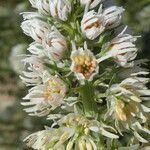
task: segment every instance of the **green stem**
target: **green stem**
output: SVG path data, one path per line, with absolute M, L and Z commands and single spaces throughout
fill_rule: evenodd
M 90 82 L 86 82 L 85 85 L 80 88 L 80 93 L 82 100 L 84 110 L 85 114 L 87 117 L 91 117 L 94 118 L 97 112 L 97 108 L 96 103 L 94 99 L 95 95 L 94 96 L 94 91 L 93 84 Z

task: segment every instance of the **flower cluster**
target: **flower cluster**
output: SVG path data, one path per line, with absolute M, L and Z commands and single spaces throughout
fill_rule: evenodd
M 58 125 L 61 127 L 56 129 L 52 128 L 47 128 L 46 130 L 40 131 L 31 135 L 24 140 L 26 141 L 28 146 L 32 146 L 33 148 L 38 149 L 39 147 L 42 149 L 58 149 L 62 150 L 63 149 L 72 150 L 74 146 L 77 149 L 86 149 L 88 150 L 93 149 L 97 149 L 98 144 L 94 141 L 96 141 L 96 139 L 90 135 L 95 134 L 96 137 L 100 133 L 105 136 L 110 138 L 114 138 L 114 139 L 118 138 L 118 136 L 109 132 L 105 130 L 105 128 L 107 129 L 108 128 L 116 132 L 113 128 L 109 126 L 105 126 L 101 121 L 101 123 L 95 120 L 89 120 L 78 114 L 69 114 L 58 121 Z M 65 142 L 68 141 L 67 143 Z
M 106 7 L 107 2 L 100 0 L 29 0 L 33 8 L 37 9 L 37 12 L 26 12 L 22 13 L 24 20 L 21 25 L 21 27 L 26 35 L 31 37 L 34 41 L 29 46 L 27 55 L 22 60 L 25 69 L 20 76 L 23 82 L 30 88 L 27 95 L 23 99 L 21 104 L 25 106 L 25 111 L 33 116 L 46 116 L 52 123 L 51 127 L 46 127 L 45 130 L 34 133 L 26 138 L 25 141 L 29 147 L 39 150 L 106 150 L 117 149 L 121 150 L 125 148 L 130 150 L 134 149 L 138 149 L 143 146 L 143 143 L 148 143 L 148 137 L 150 133 L 148 127 L 148 123 L 150 108 L 147 107 L 150 94 L 150 90 L 145 86 L 150 80 L 146 77 L 149 72 L 141 66 L 147 61 L 143 60 L 135 60 L 138 50 L 135 43 L 138 37 L 125 32 L 127 27 L 121 26 L 121 21 L 124 10 L 122 7 L 114 6 Z

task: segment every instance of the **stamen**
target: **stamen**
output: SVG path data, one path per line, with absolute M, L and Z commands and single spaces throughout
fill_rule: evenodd
M 86 54 L 82 55 L 84 54 L 77 56 L 74 57 L 75 66 L 74 68 L 76 72 L 81 73 L 84 75 L 87 80 L 95 70 L 97 65 L 97 64 L 96 60 L 92 60 L 92 58 Z

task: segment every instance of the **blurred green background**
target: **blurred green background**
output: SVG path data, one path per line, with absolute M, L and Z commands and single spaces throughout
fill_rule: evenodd
M 46 123 L 48 126 L 48 122 L 45 121 L 45 118 L 29 117 L 25 112 L 24 114 L 23 108 L 20 104 L 21 97 L 25 96 L 27 91 L 24 86 L 19 79 L 18 75 L 16 75 L 20 72 L 22 65 L 18 66 L 18 61 L 20 61 L 17 55 L 21 55 L 24 51 L 25 54 L 27 46 L 31 39 L 27 38 L 22 32 L 20 28 L 20 24 L 22 19 L 19 14 L 23 11 L 27 11 L 31 10 L 28 0 L 0 0 L 0 150 L 25 150 L 30 148 L 26 148 L 22 141 L 25 136 L 35 131 L 43 129 L 43 127 Z M 137 44 L 140 48 L 139 58 L 146 58 L 150 60 L 150 0 L 116 0 L 117 4 L 121 6 L 121 5 L 125 7 L 126 11 L 124 19 L 124 23 L 129 25 L 132 32 L 137 35 L 142 35 L 142 38 L 139 39 Z M 147 67 L 150 68 L 150 62 Z

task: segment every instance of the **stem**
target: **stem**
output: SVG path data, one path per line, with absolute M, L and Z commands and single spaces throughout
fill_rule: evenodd
M 84 86 L 83 85 L 80 89 L 80 93 L 82 100 L 83 105 L 85 114 L 87 117 L 91 117 L 94 118 L 97 112 L 97 106 L 95 101 L 94 98 L 95 94 L 94 96 L 94 90 L 93 85 L 92 83 L 87 81 Z

